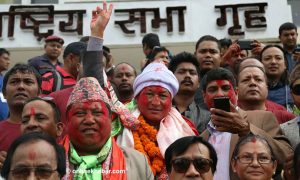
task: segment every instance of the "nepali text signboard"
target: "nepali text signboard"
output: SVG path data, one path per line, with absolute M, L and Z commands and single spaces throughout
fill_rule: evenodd
M 114 10 L 104 36 L 106 45 L 117 45 L 140 44 L 144 34 L 152 32 L 158 34 L 162 43 L 193 42 L 197 41 L 201 36 L 209 34 L 221 38 L 240 38 L 249 39 L 274 38 L 278 37 L 278 29 L 281 24 L 285 22 L 292 21 L 291 9 L 286 0 L 242 0 L 238 1 L 234 0 L 182 0 L 178 1 L 166 0 L 164 1 L 143 1 L 113 2 L 114 6 Z M 50 35 L 55 35 L 63 37 L 66 43 L 76 41 L 83 36 L 89 35 L 92 12 L 99 4 L 93 3 L 65 3 L 67 4 L 45 5 L 0 5 L 0 47 L 12 48 L 15 47 L 40 47 L 43 42 L 44 38 Z

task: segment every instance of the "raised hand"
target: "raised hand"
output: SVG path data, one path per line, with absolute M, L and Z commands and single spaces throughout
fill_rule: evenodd
M 256 40 L 254 40 L 251 44 L 251 46 L 254 48 L 251 49 L 251 53 L 254 55 L 259 56 L 262 50 L 265 46 L 266 45 Z
M 228 50 L 226 52 L 222 57 L 223 61 L 226 62 L 230 62 L 232 57 L 236 56 L 235 55 L 240 53 L 241 51 L 239 44 L 236 43 L 238 42 L 234 42 L 233 44 L 229 46 Z
M 300 52 L 298 51 L 294 51 L 293 54 L 293 58 L 298 64 L 300 61 Z
M 111 5 L 110 3 L 108 10 L 107 8 L 107 4 L 104 0 L 103 4 L 103 8 L 97 6 L 96 10 L 93 11 L 92 15 L 92 19 L 90 24 L 91 32 L 91 36 L 97 37 L 99 38 L 103 38 L 104 31 L 108 23 L 112 13 L 113 7 L 112 3 Z

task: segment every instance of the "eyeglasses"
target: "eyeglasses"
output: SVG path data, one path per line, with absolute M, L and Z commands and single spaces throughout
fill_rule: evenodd
M 298 85 L 294 85 L 292 88 L 292 93 L 296 95 L 300 95 L 300 84 L 296 84 Z
M 239 156 L 241 157 L 236 157 L 233 159 L 238 160 L 239 160 L 240 163 L 245 164 L 249 164 L 253 162 L 254 158 L 253 156 Z M 257 160 L 259 164 L 268 164 L 272 162 L 273 162 L 273 161 L 272 157 L 264 156 L 257 156 Z
M 183 158 L 179 158 L 171 161 L 173 167 L 176 172 L 181 173 L 185 173 L 189 169 L 191 162 L 192 162 L 195 168 L 198 172 L 202 174 L 208 172 L 210 169 L 212 165 L 212 160 L 203 158 L 197 158 L 192 160 L 190 159 Z
M 53 173 L 57 171 L 57 169 L 53 169 L 45 167 L 17 167 L 16 169 L 10 170 L 13 177 L 17 178 L 18 179 L 28 178 L 26 177 L 30 176 L 31 171 L 34 170 L 35 176 L 39 179 L 48 179 Z

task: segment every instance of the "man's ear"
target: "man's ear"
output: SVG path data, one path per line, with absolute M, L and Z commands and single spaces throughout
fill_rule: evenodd
M 235 89 L 236 99 L 238 102 L 238 91 L 239 91 L 237 86 Z M 237 103 L 237 102 L 236 101 L 236 103 Z
M 275 173 L 278 163 L 277 165 L 277 160 L 274 160 L 273 165 L 273 170 Z
M 61 136 L 63 131 L 65 127 L 65 125 L 61 122 L 60 122 L 56 123 L 56 125 L 57 137 L 60 137 Z

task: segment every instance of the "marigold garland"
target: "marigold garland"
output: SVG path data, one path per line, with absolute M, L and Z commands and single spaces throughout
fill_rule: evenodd
M 152 126 L 146 123 L 142 115 L 139 116 L 140 125 L 139 129 L 137 131 L 133 131 L 133 135 L 135 147 L 135 149 L 141 152 L 146 155 L 147 158 L 153 172 L 154 176 L 160 173 L 165 165 L 164 160 L 157 145 L 157 141 L 156 138 L 157 134 L 157 130 Z

